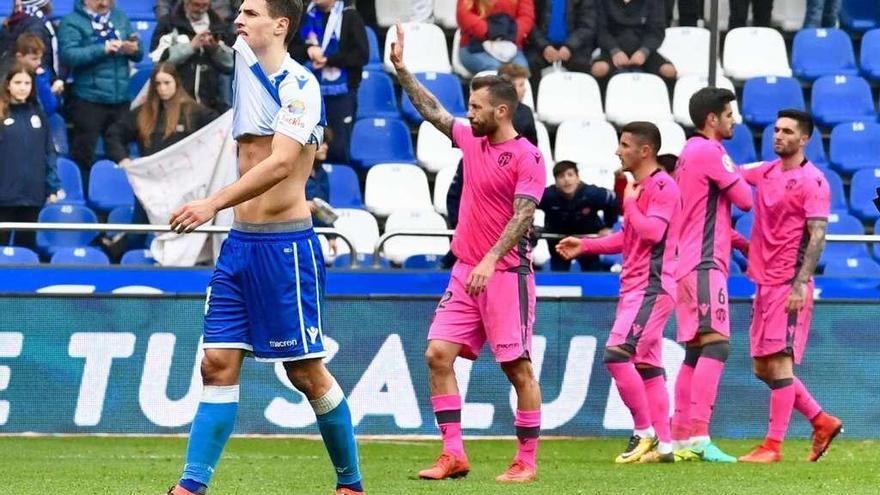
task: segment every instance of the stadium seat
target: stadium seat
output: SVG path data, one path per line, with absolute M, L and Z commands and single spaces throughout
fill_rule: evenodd
M 707 76 L 709 71 L 708 61 L 709 57 L 710 31 L 704 28 L 696 27 L 668 27 L 665 31 L 665 36 L 658 52 L 671 62 L 675 67 L 679 78 L 687 76 Z M 718 73 L 721 73 L 720 63 L 718 63 Z
M 851 31 L 864 32 L 878 27 L 878 16 L 880 14 L 876 0 L 843 0 L 839 14 L 841 25 Z
M 151 10 L 148 18 L 139 18 L 129 15 L 132 27 L 138 34 L 144 49 L 144 55 L 141 61 L 135 65 L 139 68 L 152 68 L 153 62 L 148 51 L 151 44 L 153 35 L 158 23 Z M 147 2 L 138 2 L 140 4 Z
M 67 127 L 66 122 L 62 116 L 58 113 L 54 113 L 48 116 L 48 124 L 53 140 L 55 146 L 55 150 L 58 155 L 67 156 L 69 155 L 69 143 L 67 133 Z
M 400 118 L 400 113 L 392 79 L 385 72 L 363 71 L 362 81 L 358 89 L 357 98 L 357 119 L 374 118 Z
M 151 2 L 142 0 L 116 0 L 116 8 L 117 8 L 125 12 L 130 20 L 147 20 L 156 21 L 153 9 L 155 2 Z M 145 43 L 149 43 L 149 38 L 147 38 Z
M 547 171 L 547 183 L 549 184 L 553 181 L 552 170 L 555 164 L 551 147 L 551 144 L 548 131 L 545 125 L 541 121 L 537 120 L 535 122 L 536 132 L 538 139 L 538 147 L 544 160 Z
M 421 168 L 404 164 L 379 164 L 370 169 L 367 174 L 365 188 L 365 201 L 367 209 L 375 215 L 381 217 L 386 217 L 398 210 L 423 209 L 433 209 L 426 173 Z
M 677 80 L 674 88 L 672 108 L 675 121 L 684 126 L 690 128 L 694 127 L 689 111 L 689 102 L 694 93 L 703 88 L 708 86 L 708 80 L 707 76 L 690 75 L 681 77 Z M 719 75 L 717 81 L 716 86 L 723 88 L 728 89 L 736 93 L 736 90 L 732 82 L 724 76 Z M 731 104 L 735 120 L 738 124 L 742 119 L 737 102 L 734 99 Z
M 661 135 L 661 147 L 658 154 L 672 154 L 676 156 L 680 155 L 682 150 L 685 145 L 687 138 L 684 130 L 678 123 L 671 121 L 656 122 Z
M 106 254 L 96 248 L 90 247 L 67 247 L 65 248 L 60 248 L 51 256 L 50 263 L 55 264 L 80 265 L 109 265 L 110 261 Z
M 880 167 L 876 168 L 868 168 L 857 171 L 852 177 L 850 185 L 850 210 L 852 214 L 864 221 L 874 221 L 880 217 L 880 213 L 873 202 L 877 195 L 876 189 L 880 186 Z
M 618 73 L 609 80 L 606 91 L 605 107 L 607 120 L 618 126 L 623 126 L 630 122 L 638 120 L 657 122 L 673 120 L 670 105 L 667 86 L 662 78 L 652 73 Z
M 613 191 L 615 178 L 614 173 L 621 166 L 618 158 L 616 162 L 598 163 L 578 163 L 578 170 L 579 176 L 582 182 L 605 188 Z
M 421 254 L 417 255 L 413 255 L 406 258 L 403 263 L 403 269 L 426 269 L 435 270 L 440 268 L 440 263 L 443 259 L 443 255 L 429 254 Z
M 62 17 L 73 12 L 76 0 L 52 0 L 52 18 L 57 19 Z
M 135 100 L 149 80 L 151 75 L 151 70 L 142 68 L 135 71 L 131 76 L 129 82 L 127 93 L 130 100 Z
M 535 105 L 534 96 L 530 80 L 527 77 L 525 80 L 525 89 L 522 100 L 521 99 L 520 103 L 524 104 L 534 111 Z M 490 75 L 497 75 L 497 70 L 484 70 L 474 75 L 474 77 L 480 77 Z
M 330 185 L 330 204 L 335 208 L 364 208 L 359 179 L 356 173 L 351 167 L 344 165 L 328 164 L 324 164 L 323 167 L 328 176 Z
M 465 117 L 467 112 L 462 86 L 457 76 L 447 73 L 440 73 L 429 72 L 425 73 L 419 73 L 415 75 L 419 82 L 429 90 L 439 101 L 445 109 L 455 117 Z M 410 123 L 417 125 L 424 120 L 412 103 L 408 95 L 404 91 L 401 97 L 401 112 Z
M 387 240 L 384 246 L 384 255 L 395 264 L 402 265 L 405 259 L 411 256 L 423 254 L 445 255 L 449 250 L 449 237 L 443 236 L 437 237 L 399 236 Z M 385 222 L 385 234 L 407 230 L 418 230 L 447 231 L 446 220 L 432 209 L 428 210 L 398 210 L 391 214 Z
M 408 22 L 402 24 L 404 30 L 406 47 L 404 54 L 404 61 L 409 71 L 413 73 L 428 72 L 451 73 L 450 59 L 445 36 L 441 28 L 433 24 Z M 396 41 L 396 30 L 392 28 L 387 31 L 385 42 L 383 63 L 386 71 L 391 73 L 395 72 L 390 60 L 391 44 Z M 389 1 L 380 3 L 393 3 Z
M 368 253 L 358 253 L 357 258 L 358 264 L 358 268 L 371 268 L 373 263 L 373 256 L 372 251 Z M 348 268 L 351 263 L 351 256 L 350 252 L 345 254 L 340 254 L 334 259 L 333 266 L 339 268 Z M 391 264 L 389 260 L 383 256 L 379 256 L 379 267 L 384 269 L 391 268 Z
M 736 231 L 748 239 L 751 237 L 751 232 L 754 221 L 754 213 L 750 211 L 744 214 L 737 219 L 734 227 Z
M 880 278 L 880 264 L 869 257 L 863 256 L 854 258 L 841 258 L 829 259 L 824 268 L 823 275 L 830 276 L 850 278 Z
M 436 22 L 445 29 L 455 29 L 458 27 L 457 18 L 457 4 L 456 0 L 434 0 L 433 15 Z
M 575 72 L 555 72 L 545 75 L 541 80 L 537 97 L 537 112 L 540 120 L 550 125 L 558 125 L 567 120 L 605 120 L 605 115 L 602 109 L 602 101 L 598 84 L 594 78 L 587 74 Z
M 378 38 L 374 29 L 369 26 L 365 26 L 366 34 L 368 42 L 368 46 L 369 56 L 367 65 L 362 69 L 365 71 L 383 71 L 383 65 L 382 56 L 379 50 Z
M 89 245 L 98 235 L 98 231 L 39 231 L 36 235 L 36 244 L 39 251 L 50 257 L 57 249 L 64 247 L 80 247 Z M 93 211 L 85 206 L 73 205 L 62 205 L 54 204 L 43 207 L 38 216 L 38 222 L 43 223 L 97 223 L 97 217 Z
M 828 166 L 828 159 L 825 153 L 821 133 L 817 128 L 808 142 L 805 152 L 806 156 L 817 166 L 825 170 Z M 778 158 L 773 149 L 774 137 L 775 121 L 765 127 L 762 134 L 761 149 L 761 159 L 765 161 L 771 161 Z
M 148 249 L 133 249 L 135 250 L 130 250 L 124 253 L 120 261 L 120 265 L 135 265 L 152 266 L 156 265 L 155 259 L 154 259 L 150 250 Z
M 447 197 L 449 189 L 454 179 L 457 168 L 457 163 L 446 167 L 438 171 L 434 180 L 433 202 L 434 210 L 444 216 L 448 216 L 447 203 Z
M 823 266 L 828 262 L 835 259 L 841 259 L 861 257 L 869 257 L 868 246 L 863 243 L 835 242 L 828 242 L 825 247 L 818 265 Z M 865 234 L 864 227 L 860 220 L 846 213 L 831 212 L 828 219 L 827 234 L 834 235 L 861 235 Z
M 403 121 L 396 119 L 380 119 L 376 118 L 359 120 L 355 123 L 351 138 L 350 149 L 351 161 L 362 168 L 367 169 L 378 163 L 392 162 L 399 163 L 416 163 L 409 129 Z
M 841 123 L 863 120 L 876 120 L 876 115 L 870 87 L 866 80 L 858 76 L 823 76 L 815 81 L 812 88 L 811 105 L 811 110 L 818 126 L 831 127 Z
M 435 173 L 450 166 L 454 166 L 462 159 L 462 154 L 461 150 L 453 146 L 451 140 L 427 121 L 423 121 L 420 125 L 418 131 L 416 153 L 419 164 L 428 172 Z
M 62 157 L 58 157 L 57 162 L 57 171 L 62 187 L 65 192 L 66 196 L 60 203 L 65 204 L 85 205 L 86 203 L 83 193 L 83 189 L 81 173 L 76 163 L 69 159 Z
M 755 77 L 772 76 L 791 77 L 792 73 L 789 64 L 785 42 L 781 34 L 773 28 L 761 27 L 744 27 L 732 29 L 728 32 L 724 41 L 723 64 L 726 76 L 736 80 L 747 80 Z
M 461 36 L 460 29 L 456 29 L 455 34 L 454 32 L 451 48 L 451 65 L 454 73 L 460 76 L 464 79 L 468 80 L 472 78 L 473 74 L 467 69 L 463 65 L 460 61 L 459 55 L 460 49 L 460 42 Z
M 383 0 L 376 3 L 375 11 L 377 23 L 380 27 L 385 28 L 390 27 L 392 32 L 395 23 L 402 20 L 411 18 L 411 6 L 408 0 Z
M 843 123 L 834 127 L 831 132 L 829 150 L 831 164 L 837 170 L 845 174 L 850 174 L 862 168 L 880 165 L 880 125 L 875 122 L 857 122 Z
M 119 206 L 132 206 L 134 202 L 134 193 L 128 181 L 125 171 L 114 162 L 107 160 L 99 160 L 91 167 L 88 190 L 88 202 L 91 207 L 102 212 L 107 212 Z
M 832 170 L 826 169 L 822 171 L 829 185 L 831 194 L 830 209 L 839 213 L 842 212 L 844 213 L 848 211 L 848 207 L 842 179 L 837 173 Z
M 794 38 L 792 49 L 792 68 L 795 76 L 800 79 L 811 81 L 825 75 L 848 75 L 855 76 L 859 74 L 851 39 L 849 35 L 842 30 L 834 28 L 806 28 L 797 32 Z
M 37 254 L 29 249 L 23 247 L 3 246 L 0 249 L 0 265 L 17 264 L 25 264 L 29 265 L 34 264 L 39 264 L 39 258 Z
M 617 159 L 615 155 L 618 145 L 618 134 L 614 127 L 609 123 L 603 120 L 568 120 L 559 125 L 557 129 L 555 145 L 555 160 L 587 164 L 599 163 L 603 164 L 613 162 Z
M 778 111 L 782 109 L 796 108 L 802 110 L 806 109 L 803 93 L 799 82 L 793 78 L 770 76 L 750 79 L 744 84 L 742 98 L 742 111 L 745 122 L 754 126 L 763 127 L 775 123 Z
M 873 29 L 865 33 L 862 38 L 860 50 L 860 66 L 863 77 L 876 82 L 880 77 L 880 29 Z
M 731 158 L 736 164 L 741 165 L 757 161 L 757 156 L 754 139 L 751 129 L 744 124 L 736 124 L 733 129 L 733 134 L 732 138 L 722 142 L 725 149 Z
M 799 30 L 803 26 L 806 13 L 806 7 L 805 2 L 795 1 L 782 1 L 774 4 L 772 15 L 772 22 L 781 27 L 783 31 L 792 32 Z
M 371 254 L 379 237 L 379 231 L 378 224 L 375 217 L 367 211 L 360 209 L 340 208 L 335 211 L 339 216 L 333 226 L 338 231 L 351 240 L 358 255 L 367 254 Z M 337 241 L 337 257 L 334 264 L 338 261 L 340 255 L 350 253 L 348 246 L 344 241 Z

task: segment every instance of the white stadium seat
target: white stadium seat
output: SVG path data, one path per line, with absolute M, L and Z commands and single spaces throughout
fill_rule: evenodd
M 352 241 L 356 250 L 360 254 L 371 254 L 379 237 L 379 227 L 376 219 L 370 212 L 359 209 L 339 208 L 335 210 L 339 217 L 334 223 L 333 227 Z M 345 242 L 341 240 L 337 242 L 337 255 L 346 254 L 350 252 L 349 248 Z
M 366 179 L 365 190 L 365 204 L 368 210 L 379 217 L 386 217 L 397 210 L 420 209 L 433 209 L 430 195 L 427 177 L 422 169 L 416 166 L 407 164 L 378 164 L 369 169 Z
M 757 77 L 772 76 L 791 77 L 792 73 L 788 58 L 785 42 L 781 34 L 773 28 L 759 27 L 745 27 L 733 29 L 727 33 L 724 44 L 723 63 L 726 76 L 736 80 L 745 80 Z
M 379 26 L 384 27 L 393 27 L 396 22 L 401 21 L 408 21 L 412 15 L 412 9 L 409 0 L 381 0 L 375 3 L 376 19 Z
M 409 71 L 413 73 L 426 72 L 451 73 L 445 35 L 439 26 L 427 23 L 404 23 L 405 43 L 404 60 Z M 388 29 L 384 47 L 383 63 L 386 71 L 391 73 L 395 72 L 390 60 L 391 44 L 396 41 L 396 29 Z
M 659 122 L 673 119 L 670 107 L 667 87 L 663 79 L 656 75 L 645 73 L 620 73 L 613 76 L 608 83 L 606 94 L 606 101 L 605 105 L 607 120 L 619 126 L 623 126 L 632 121 L 642 121 Z
M 456 29 L 453 38 L 451 53 L 451 65 L 454 73 L 465 79 L 469 79 L 473 77 L 473 74 L 465 68 L 459 59 L 460 41 L 461 34 L 459 29 Z
M 554 72 L 544 76 L 541 80 L 537 97 L 537 112 L 541 121 L 554 126 L 571 119 L 587 120 L 594 119 L 601 120 L 605 118 L 602 108 L 601 95 L 598 84 L 594 78 L 587 74 L 575 72 Z
M 564 122 L 558 127 L 556 137 L 555 158 L 557 162 L 566 160 L 584 164 L 612 162 L 616 159 L 615 155 L 618 144 L 618 136 L 614 127 L 609 123 L 603 120 L 590 120 L 584 121 L 570 120 Z
M 614 159 L 617 161 L 610 161 L 602 163 L 579 163 L 578 168 L 579 176 L 582 182 L 605 188 L 613 191 L 615 179 L 614 172 L 621 167 L 619 158 L 615 156 Z
M 418 132 L 416 151 L 419 164 L 426 170 L 433 173 L 437 172 L 451 165 L 453 166 L 458 163 L 462 156 L 461 150 L 452 146 L 451 140 L 427 121 L 423 121 L 420 125 Z
M 674 65 L 677 72 L 677 77 L 692 75 L 708 75 L 708 68 L 710 31 L 704 28 L 694 27 L 668 27 L 665 32 L 664 41 L 657 51 Z M 718 65 L 720 74 L 720 63 Z
M 446 217 L 448 214 L 446 198 L 450 187 L 453 181 L 457 168 L 457 163 L 437 171 L 434 181 L 434 186 L 433 203 L 435 211 Z
M 551 148 L 551 144 L 548 131 L 545 125 L 540 120 L 535 120 L 536 133 L 538 138 L 538 147 L 543 157 L 547 171 L 547 185 L 552 184 L 553 180 L 552 170 L 555 164 Z
M 457 0 L 434 0 L 433 11 L 434 18 L 437 23 L 444 28 L 449 29 L 454 29 L 458 27 L 457 22 Z
M 708 78 L 704 76 L 696 76 L 692 75 L 683 77 L 677 80 L 675 85 L 673 97 L 673 113 L 675 121 L 686 127 L 692 127 L 694 126 L 689 113 L 689 104 L 691 96 L 699 90 L 708 86 Z M 736 93 L 734 85 L 729 79 L 719 74 L 716 84 L 717 87 L 728 89 Z M 737 123 L 742 123 L 742 116 L 739 110 L 737 101 L 735 99 L 731 104 L 734 114 L 734 118 Z
M 448 252 L 450 243 L 448 237 L 433 237 L 399 236 L 386 241 L 383 249 L 385 257 L 395 263 L 402 264 L 406 258 L 415 255 L 428 254 L 443 255 Z M 403 230 L 437 230 L 442 231 L 447 230 L 446 220 L 440 215 L 432 210 L 398 210 L 388 217 L 385 226 L 385 234 Z
M 772 15 L 773 22 L 780 25 L 785 31 L 797 31 L 803 27 L 806 13 L 806 2 L 794 1 L 782 1 L 774 4 Z
M 678 156 L 686 143 L 686 135 L 684 129 L 678 124 L 672 121 L 666 121 L 664 122 L 658 122 L 657 125 L 661 135 L 661 146 L 659 154 L 672 154 Z

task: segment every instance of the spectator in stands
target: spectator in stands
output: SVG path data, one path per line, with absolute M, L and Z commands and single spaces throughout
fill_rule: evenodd
M 63 88 L 59 60 L 58 41 L 55 28 L 49 18 L 52 12 L 52 4 L 50 0 L 15 0 L 14 12 L 4 23 L 3 33 L 0 37 L 0 55 L 11 58 L 16 41 L 23 33 L 32 33 L 39 36 L 44 46 L 42 65 L 48 72 L 56 93 L 60 93 Z
M 619 216 L 618 204 L 615 194 L 610 190 L 581 182 L 576 163 L 569 161 L 560 161 L 553 168 L 555 183 L 546 188 L 539 206 L 545 213 L 545 223 L 544 232 L 567 235 L 609 234 Z M 556 271 L 570 271 L 572 261 L 564 259 L 554 250 L 558 240 L 547 240 L 551 256 L 551 270 Z M 583 271 L 600 271 L 604 269 L 596 255 L 584 255 L 577 259 Z
M 59 86 L 53 85 L 51 79 L 51 74 L 42 66 L 45 47 L 39 36 L 32 33 L 24 33 L 18 39 L 15 45 L 15 62 L 22 65 L 35 74 L 35 81 L 38 100 L 47 116 L 58 112 L 59 100 L 53 89 L 63 89 L 63 84 Z
M 459 54 L 460 61 L 467 70 L 475 74 L 485 70 L 495 70 L 504 63 L 511 62 L 524 67 L 528 66 L 528 62 L 522 50 L 525 42 L 534 26 L 535 14 L 533 0 L 458 0 L 457 9 L 457 18 L 461 33 L 461 42 Z
M 729 18 L 728 29 L 743 27 L 747 25 L 749 5 L 751 5 L 753 17 L 752 25 L 762 27 L 770 27 L 772 18 L 773 0 L 730 0 L 729 6 L 730 14 Z
M 703 19 L 704 7 L 704 0 L 677 0 L 678 5 L 678 12 L 679 16 L 678 21 L 678 26 L 688 26 L 693 27 L 697 26 L 699 20 Z M 666 17 L 667 25 L 671 25 L 675 6 L 676 0 L 666 0 Z
M 46 117 L 37 100 L 34 76 L 26 66 L 16 63 L 6 74 L 0 97 L 0 154 L 3 158 L 0 162 L 0 221 L 36 222 L 41 207 L 47 202 L 53 203 L 65 196 L 57 173 L 55 152 Z M 31 232 L 18 232 L 15 244 L 33 249 L 35 235 Z M 0 231 L 0 245 L 7 245 L 10 239 L 9 232 Z
M 324 134 L 323 141 L 316 151 L 313 168 L 306 183 L 305 195 L 312 217 L 313 225 L 317 227 L 329 227 L 333 226 L 322 221 L 318 212 L 318 207 L 314 199 L 318 198 L 323 201 L 329 203 L 330 199 L 330 183 L 329 176 L 323 167 L 324 163 L 327 159 L 330 145 L 334 138 L 334 134 L 330 126 L 324 128 Z M 328 241 L 331 253 L 335 255 L 337 251 L 336 238 L 329 238 Z
M 361 81 L 362 70 L 369 60 L 369 47 L 363 20 L 354 6 L 346 6 L 343 0 L 315 0 L 309 4 L 303 15 L 298 36 L 294 36 L 289 47 L 291 55 L 294 59 L 310 68 L 319 81 L 326 111 L 327 123 L 335 132 L 335 138 L 328 152 L 328 159 L 334 162 L 349 163 L 349 142 L 355 116 L 357 89 Z
M 596 31 L 596 23 L 595 0 L 535 0 L 536 25 L 529 36 L 528 55 L 532 71 L 537 77 L 544 69 L 561 66 L 570 71 L 589 72 L 592 53 L 595 47 Z
M 230 23 L 237 15 L 242 0 L 210 0 L 210 8 L 223 20 Z M 177 0 L 156 0 L 154 10 L 156 18 L 160 19 L 167 15 L 169 15 L 180 2 Z
M 182 0 L 170 14 L 161 18 L 153 35 L 150 45 L 150 57 L 155 62 L 167 61 L 177 66 L 185 90 L 199 103 L 222 113 L 229 108 L 229 104 L 221 98 L 222 75 L 231 75 L 234 67 L 234 53 L 231 47 L 235 39 L 230 24 L 209 8 L 211 4 L 210 0 Z
M 533 113 L 530 107 L 522 103 L 523 99 L 525 95 L 526 85 L 530 75 L 529 70 L 525 67 L 510 63 L 501 65 L 498 70 L 498 75 L 509 79 L 513 84 L 516 90 L 520 103 L 517 107 L 514 114 L 513 123 L 514 127 L 518 134 L 524 137 L 537 147 L 538 145 L 537 132 Z
M 142 46 L 125 13 L 115 8 L 113 0 L 76 0 L 74 12 L 64 17 L 59 29 L 59 44 L 62 63 L 71 69 L 73 74 L 72 93 L 73 99 L 70 110 L 71 132 L 71 155 L 82 171 L 83 179 L 87 182 L 97 143 L 100 136 L 106 133 L 112 123 L 123 118 L 128 109 L 129 62 L 139 62 L 143 55 Z
M 593 64 L 591 70 L 593 76 L 604 82 L 610 75 L 623 70 L 639 70 L 659 75 L 672 84 L 676 77 L 676 71 L 673 65 L 657 51 L 664 39 L 666 26 L 664 7 L 663 3 L 655 0 L 596 0 L 597 5 L 598 42 L 601 49 L 599 57 Z
M 804 28 L 832 28 L 837 26 L 839 13 L 841 6 L 841 0 L 807 0 L 805 17 Z

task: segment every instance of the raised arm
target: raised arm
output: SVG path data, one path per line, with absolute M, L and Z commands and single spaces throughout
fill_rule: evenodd
M 804 294 L 806 286 L 814 274 L 818 261 L 824 249 L 826 241 L 827 219 L 822 219 L 816 218 L 807 220 L 807 229 L 809 236 L 809 241 L 803 256 L 803 260 L 799 271 L 796 275 L 792 285 L 792 291 L 786 303 L 786 310 L 789 312 L 795 312 L 801 310 L 804 305 L 805 296 Z
M 452 135 L 452 125 L 455 119 L 442 105 L 433 94 L 426 89 L 405 66 L 404 59 L 404 31 L 400 23 L 396 24 L 397 41 L 392 43 L 390 59 L 396 70 L 399 83 L 409 97 L 413 105 L 422 117 L 451 139 Z

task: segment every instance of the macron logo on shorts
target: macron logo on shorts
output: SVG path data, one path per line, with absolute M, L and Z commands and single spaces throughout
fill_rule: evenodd
M 290 339 L 292 340 L 276 341 L 270 341 L 269 343 L 270 347 L 275 348 L 293 347 L 297 345 L 297 339 Z

